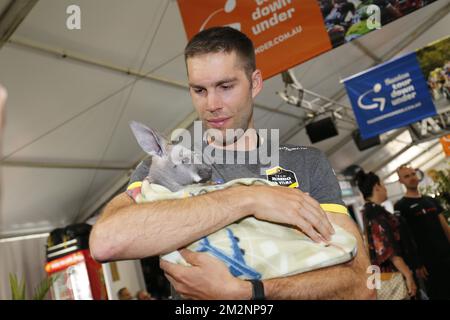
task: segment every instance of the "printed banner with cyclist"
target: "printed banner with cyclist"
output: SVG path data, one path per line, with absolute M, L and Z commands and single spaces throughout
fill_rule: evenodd
M 394 0 L 177 0 L 188 40 L 200 31 L 215 26 L 230 26 L 243 32 L 254 42 L 258 68 L 262 70 L 263 78 L 267 79 L 314 57 L 355 39 L 381 27 L 436 0 L 406 0 L 402 1 Z
M 318 0 L 323 16 L 327 31 L 334 48 L 382 27 L 393 21 L 406 15 L 431 3 L 437 0 Z
M 432 98 L 438 108 L 441 106 L 447 105 L 450 101 L 450 36 L 436 41 L 416 51 L 417 57 L 424 76 L 427 81 Z

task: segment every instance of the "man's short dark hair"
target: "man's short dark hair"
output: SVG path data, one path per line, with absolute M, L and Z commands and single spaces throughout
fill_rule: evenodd
M 256 60 L 254 48 L 252 41 L 243 33 L 231 27 L 214 27 L 202 31 L 195 35 L 189 42 L 186 47 L 184 52 L 185 56 L 185 62 L 189 58 L 199 55 L 211 53 L 225 52 L 226 53 L 236 52 L 236 53 L 243 63 L 243 66 L 248 77 L 251 81 L 251 76 L 256 69 Z

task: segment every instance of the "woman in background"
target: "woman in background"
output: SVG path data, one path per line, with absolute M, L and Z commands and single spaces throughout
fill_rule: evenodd
M 399 221 L 381 205 L 387 198 L 387 190 L 380 180 L 378 176 L 371 172 L 366 173 L 362 170 L 356 174 L 357 184 L 366 202 L 362 211 L 365 229 L 366 239 L 370 257 L 372 264 L 378 266 L 381 272 L 381 287 L 378 291 L 378 299 L 407 299 L 416 295 L 416 286 L 413 274 L 403 258 L 402 253 L 400 239 Z

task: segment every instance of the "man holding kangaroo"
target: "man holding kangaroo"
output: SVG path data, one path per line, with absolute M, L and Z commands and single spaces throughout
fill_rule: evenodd
M 183 257 L 192 266 L 186 267 L 161 260 L 160 265 L 175 290 L 186 299 L 373 299 L 376 293 L 367 287 L 367 268 L 369 264 L 357 227 L 349 216 L 341 199 L 338 182 L 324 154 L 317 149 L 297 146 L 284 146 L 279 148 L 279 169 L 287 174 L 291 188 L 284 188 L 260 185 L 235 187 L 185 199 L 156 201 L 137 205 L 128 192 L 119 195 L 108 204 L 93 229 L 90 241 L 91 251 L 96 260 L 105 261 L 123 259 L 135 259 L 164 254 L 181 248 L 236 221 L 249 216 L 268 221 L 296 226 L 315 242 L 328 241 L 334 232 L 331 222 L 342 227 L 358 240 L 358 252 L 355 258 L 348 263 L 287 277 L 260 281 L 256 284 L 232 276 L 225 264 L 208 254 L 181 250 Z M 228 27 L 217 27 L 200 32 L 187 44 L 185 55 L 191 98 L 205 129 L 215 129 L 225 133 L 226 129 L 241 129 L 242 135 L 234 139 L 207 139 L 206 144 L 224 152 L 233 159 L 241 156 L 248 157 L 267 141 L 262 140 L 254 129 L 253 110 L 253 100 L 262 89 L 263 83 L 260 70 L 256 69 L 253 43 L 243 33 Z M 212 164 L 212 179 L 225 181 L 247 177 L 261 178 L 261 163 L 246 164 Z M 148 163 L 142 162 L 131 177 L 130 189 L 134 182 L 143 180 L 148 172 Z

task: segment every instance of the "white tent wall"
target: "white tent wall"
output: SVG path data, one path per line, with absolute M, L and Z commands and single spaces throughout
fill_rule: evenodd
M 19 239 L 4 239 L 0 240 L 0 300 L 12 299 L 9 281 L 9 274 L 15 274 L 20 282 L 23 276 L 26 284 L 26 298 L 31 299 L 34 293 L 33 290 L 42 280 L 46 278 L 46 274 L 44 269 L 46 261 L 45 248 L 48 234 L 36 235 L 29 239 L 17 240 Z
M 167 134 L 182 122 L 188 128 L 195 117 L 187 89 L 183 49 L 187 41 L 176 1 L 170 0 L 95 0 L 39 0 L 6 44 L 0 49 L 0 82 L 8 88 L 9 96 L 2 166 L 4 191 L 0 217 L 0 237 L 46 231 L 77 221 L 82 221 L 98 210 L 107 199 L 124 185 L 132 168 L 144 155 L 135 141 L 128 127 L 128 120 L 139 120 Z M 350 107 L 341 79 L 404 52 L 421 47 L 448 34 L 450 27 L 449 0 L 438 1 L 363 37 L 297 66 L 293 70 L 305 88 Z M 257 128 L 279 128 L 282 142 L 303 145 L 311 145 L 303 127 L 305 111 L 282 102 L 275 92 L 285 89 L 279 75 L 265 81 L 264 90 L 256 99 L 255 118 Z M 326 152 L 335 170 L 339 171 L 354 163 L 360 164 L 366 169 L 376 168 L 380 160 L 396 156 L 406 146 L 399 136 L 392 143 L 360 152 L 349 135 L 357 125 L 338 120 L 339 136 L 313 145 Z M 81 30 L 66 29 L 67 6 L 72 4 L 80 5 L 82 21 Z M 436 154 L 424 148 L 424 163 Z

